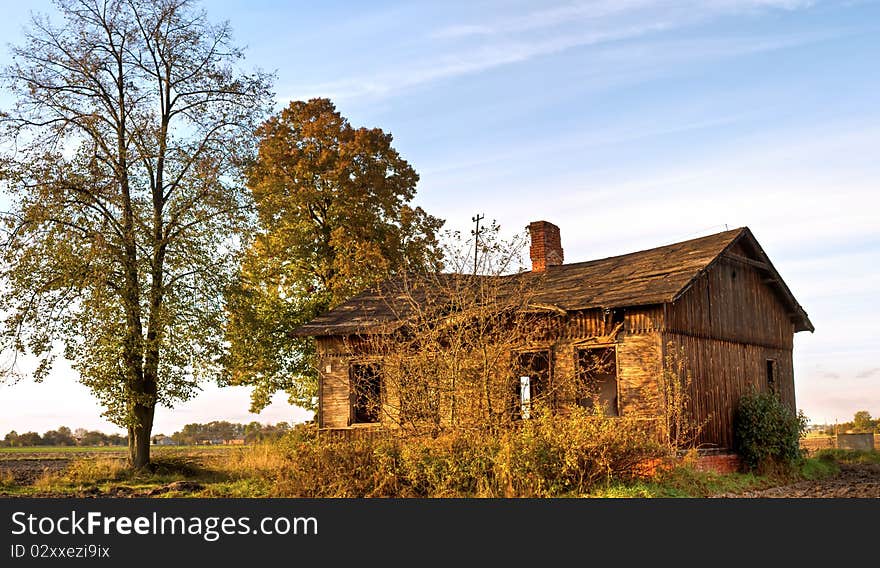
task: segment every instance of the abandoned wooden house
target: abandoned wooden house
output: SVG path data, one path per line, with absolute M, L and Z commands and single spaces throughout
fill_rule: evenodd
M 629 254 L 584 262 L 564 264 L 559 227 L 545 221 L 530 223 L 532 271 L 509 277 L 530 276 L 531 302 L 544 307 L 560 324 L 540 347 L 526 346 L 511 353 L 527 371 L 512 379 L 517 389 L 519 418 L 528 418 L 527 402 L 550 383 L 589 384 L 609 416 L 656 416 L 658 383 L 671 350 L 682 354 L 685 367 L 691 372 L 690 407 L 694 419 L 703 425 L 698 442 L 705 447 L 731 448 L 733 444 L 733 416 L 738 399 L 752 389 L 775 391 L 791 409 L 795 409 L 792 351 L 794 333 L 815 328 L 748 228 L 741 228 Z M 400 317 L 398 311 L 388 307 L 388 296 L 372 289 L 324 313 L 297 330 L 298 335 L 316 337 L 319 375 L 319 427 L 327 429 L 346 429 L 377 426 L 386 422 L 382 412 L 365 404 L 366 396 L 386 397 L 381 360 L 370 359 L 352 347 L 352 338 L 369 336 L 381 323 Z M 599 373 L 578 381 L 597 358 L 611 362 Z M 576 395 L 560 404 L 581 404 L 589 398 Z

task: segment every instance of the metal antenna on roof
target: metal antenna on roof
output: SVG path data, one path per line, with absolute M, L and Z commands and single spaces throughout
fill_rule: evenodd
M 474 265 L 473 274 L 476 275 L 478 266 L 478 250 L 480 230 L 480 221 L 485 218 L 485 214 L 477 214 L 476 216 L 472 217 L 472 221 L 476 223 L 476 229 L 471 231 L 471 234 L 475 236 L 474 251 Z

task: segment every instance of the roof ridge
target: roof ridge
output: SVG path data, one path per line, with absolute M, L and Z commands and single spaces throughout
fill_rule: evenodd
M 583 261 L 562 264 L 548 267 L 547 270 L 557 269 L 563 267 L 570 267 L 621 258 L 633 255 L 650 252 L 669 247 L 691 243 L 729 233 L 734 233 L 738 234 L 746 230 L 749 230 L 747 226 L 743 226 L 738 228 L 702 236 L 681 241 L 677 241 L 658 246 L 626 253 L 604 257 Z
M 599 308 L 622 308 L 674 302 L 702 274 L 713 266 L 726 251 L 746 237 L 760 247 L 748 226 L 620 255 L 550 267 L 544 272 L 522 272 L 503 276 L 498 279 L 526 278 L 534 295 L 533 301 L 571 311 Z M 298 329 L 296 335 L 331 335 L 383 324 L 397 318 L 399 312 L 389 302 L 394 303 L 394 299 L 385 297 L 380 290 L 367 290 L 345 302 L 344 309 L 335 308 L 315 318 Z M 802 319 L 800 329 L 812 329 L 811 325 L 804 312 L 783 282 L 785 301 L 790 303 L 796 315 Z M 461 277 L 474 278 L 474 275 L 454 273 L 434 273 L 437 279 Z M 477 281 L 487 277 L 477 275 Z

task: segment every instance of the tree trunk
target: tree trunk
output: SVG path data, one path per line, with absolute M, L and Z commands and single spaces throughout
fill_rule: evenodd
M 134 441 L 135 440 L 134 429 L 130 424 L 128 427 L 128 437 L 127 437 L 129 453 L 129 463 L 130 465 L 134 463 L 135 452 L 135 448 Z
M 120 112 L 116 128 L 116 136 L 118 159 L 116 166 L 122 200 L 122 221 L 123 253 L 122 260 L 125 281 L 121 297 L 126 317 L 126 332 L 123 348 L 123 357 L 126 370 L 126 388 L 131 414 L 127 417 L 129 421 L 129 462 L 132 469 L 146 468 L 150 462 L 150 440 L 155 400 L 155 385 L 151 390 L 149 381 L 145 380 L 143 364 L 143 332 L 141 314 L 137 243 L 134 216 L 129 178 L 129 168 L 127 152 L 129 143 L 125 112 Z M 119 109 L 126 109 L 125 74 L 121 50 L 114 54 L 116 60 L 116 83 Z M 150 406 L 144 405 L 145 399 Z
M 150 463 L 150 441 L 154 412 L 154 407 L 148 407 L 140 404 L 136 404 L 134 410 L 138 423 L 129 428 L 129 445 L 130 455 L 129 460 L 130 464 L 133 469 L 143 469 L 149 467 Z

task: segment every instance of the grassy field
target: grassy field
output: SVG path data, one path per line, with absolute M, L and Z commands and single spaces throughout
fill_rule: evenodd
M 12 454 L 30 455 L 37 454 L 73 454 L 92 453 L 99 452 L 104 453 L 123 452 L 127 451 L 127 447 L 121 446 L 97 446 L 93 447 L 87 446 L 83 447 L 79 446 L 32 446 L 30 447 L 0 447 L 0 456 Z
M 294 496 L 285 493 L 284 477 L 289 470 L 285 454 L 272 444 L 242 447 L 218 446 L 154 447 L 154 472 L 131 472 L 125 465 L 125 448 L 6 448 L 0 452 L 0 496 L 77 497 L 273 497 Z M 800 479 L 814 479 L 836 475 L 835 461 L 826 455 L 825 459 L 812 458 L 805 461 L 799 472 L 785 477 L 761 476 L 747 473 L 723 474 L 697 471 L 688 467 L 679 467 L 663 473 L 654 478 L 611 482 L 597 485 L 590 493 L 570 497 L 651 498 L 675 498 L 704 497 L 758 490 Z M 845 460 L 865 459 L 855 455 L 832 456 Z
M 127 446 L 33 446 L 29 447 L 0 447 L 0 461 L 4 454 L 21 454 L 25 455 L 44 454 L 88 454 L 97 453 L 108 454 L 117 453 L 124 456 L 128 451 Z M 200 445 L 196 446 L 154 446 L 151 452 L 161 454 L 170 451 L 171 453 L 183 451 L 221 451 L 228 450 L 231 446 L 215 445 Z
M 644 435 L 621 428 L 603 429 L 602 423 L 573 420 L 561 424 L 558 420 L 538 423 L 529 431 L 508 432 L 493 438 L 465 433 L 423 439 L 390 437 L 358 440 L 333 440 L 306 428 L 276 441 L 246 446 L 154 446 L 152 450 L 154 468 L 149 471 L 132 471 L 126 466 L 127 446 L 0 448 L 0 496 L 191 497 L 548 497 L 704 497 L 749 494 L 798 482 L 851 478 L 861 486 L 877 484 L 879 454 L 824 449 L 811 451 L 811 457 L 784 475 L 722 474 L 695 470 L 695 455 L 679 461 L 654 452 L 654 446 L 644 446 Z M 657 465 L 645 469 L 635 466 L 651 462 Z M 865 464 L 859 471 L 847 464 Z
M 238 446 L 201 446 L 168 446 L 151 448 L 157 470 L 151 473 L 132 473 L 126 467 L 128 448 L 117 446 L 85 447 L 52 447 L 0 448 L 0 496 L 141 496 L 155 490 L 155 494 L 159 494 L 164 486 L 178 482 L 198 480 L 200 484 L 217 482 L 224 477 L 224 462 L 243 450 Z M 192 494 L 195 486 L 178 484 L 176 494 Z

